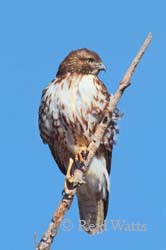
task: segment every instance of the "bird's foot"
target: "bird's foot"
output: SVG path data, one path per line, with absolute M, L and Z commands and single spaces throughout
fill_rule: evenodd
M 69 160 L 69 163 L 66 176 L 64 188 L 64 192 L 67 194 L 71 194 L 71 195 L 75 193 L 75 189 L 76 187 L 81 185 L 85 183 L 85 181 L 82 176 L 82 175 L 77 172 L 77 174 L 73 175 L 71 174 L 74 161 L 71 157 Z
M 76 157 L 76 161 L 81 162 L 79 163 L 83 163 L 85 160 L 87 156 L 87 152 L 88 154 L 87 150 L 87 146 L 83 146 L 79 149 L 81 150 L 77 153 Z

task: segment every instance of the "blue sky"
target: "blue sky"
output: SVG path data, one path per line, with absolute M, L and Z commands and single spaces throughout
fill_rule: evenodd
M 38 240 L 46 229 L 55 208 L 60 200 L 64 178 L 56 166 L 48 149 L 40 140 L 37 121 L 38 117 L 38 108 L 42 90 L 55 75 L 58 65 L 70 50 L 86 47 L 99 53 L 107 67 L 107 73 L 100 73 L 100 78 L 104 81 L 110 92 L 114 92 L 120 80 L 149 31 L 153 32 L 153 40 L 137 69 L 132 80 L 133 85 L 127 90 L 118 107 L 126 114 L 120 122 L 120 133 L 117 144 L 114 149 L 111 178 L 111 190 L 110 205 L 107 220 L 107 231 L 100 235 L 90 236 L 79 230 L 77 201 L 75 200 L 70 211 L 66 214 L 66 218 L 72 228 L 66 231 L 65 226 L 61 228 L 52 249 L 64 249 L 69 246 L 73 249 L 99 249 L 108 247 L 115 250 L 125 249 L 130 250 L 137 249 L 166 250 L 165 229 L 166 216 L 165 187 L 166 162 L 165 157 L 165 132 L 166 124 L 165 111 L 166 101 L 165 94 L 166 90 L 165 75 L 166 42 L 165 13 L 166 4 L 164 0 L 153 1 L 109 0 L 97 1 L 55 0 L 45 1 L 41 0 L 29 1 L 20 0 L 10 1 L 1 2 L 0 15 L 1 34 L 0 43 L 1 95 L 0 101 L 1 113 L 1 134 L 0 138 L 1 160 L 0 188 L 1 198 L 1 230 L 1 248 L 9 250 L 23 249 L 25 250 L 34 249 L 33 242 L 33 235 L 36 231 Z M 122 225 L 124 219 L 127 224 L 138 223 L 146 225 L 146 232 L 128 232 L 113 229 L 110 222 L 112 220 L 118 219 Z

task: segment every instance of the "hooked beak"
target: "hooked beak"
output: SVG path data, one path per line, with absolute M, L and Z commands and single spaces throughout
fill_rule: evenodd
M 106 71 L 106 67 L 101 61 L 98 65 L 98 69 L 101 70 L 102 70 Z

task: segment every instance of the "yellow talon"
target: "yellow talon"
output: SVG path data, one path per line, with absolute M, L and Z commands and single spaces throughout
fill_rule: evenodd
M 69 162 L 66 175 L 65 181 L 64 190 L 66 194 L 72 194 L 74 191 L 74 184 L 73 186 L 74 182 L 76 184 L 80 184 L 80 185 L 85 183 L 85 182 L 82 178 L 82 177 L 77 175 L 75 176 L 76 175 L 71 175 L 71 172 L 73 165 L 74 160 L 71 158 L 70 157 Z M 80 160 L 78 161 L 84 160 L 83 158 L 84 156 L 82 154 L 83 150 L 81 150 L 81 152 L 77 154 L 78 158 L 76 156 L 76 159 Z
M 76 160 L 78 160 L 80 162 L 84 162 L 86 156 L 87 148 L 86 146 L 82 146 L 76 156 Z

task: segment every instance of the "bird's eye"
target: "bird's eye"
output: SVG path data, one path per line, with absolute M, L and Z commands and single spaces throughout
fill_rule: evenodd
M 92 58 L 88 58 L 87 61 L 89 63 L 93 63 L 94 61 L 94 59 Z

